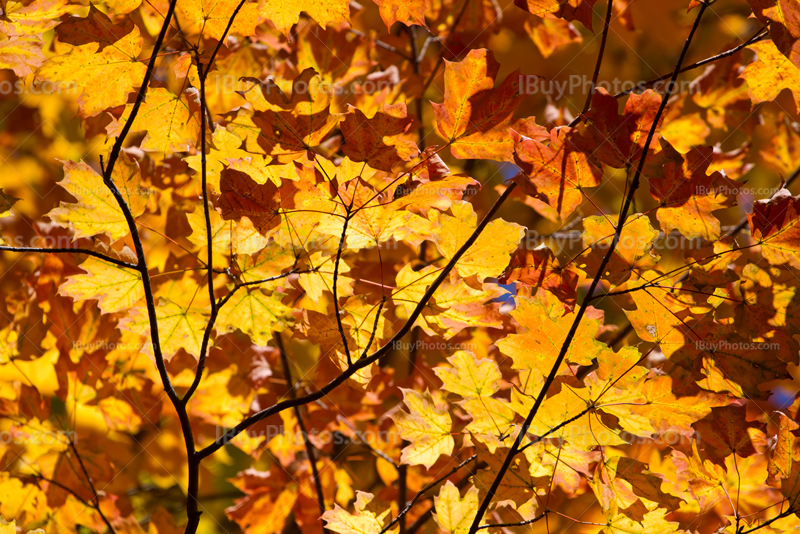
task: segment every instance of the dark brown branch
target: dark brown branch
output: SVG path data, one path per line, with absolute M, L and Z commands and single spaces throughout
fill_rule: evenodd
M 147 91 L 157 58 L 176 6 L 177 0 L 170 0 L 168 9 L 164 22 L 156 40 L 144 79 L 138 93 L 128 120 L 123 127 L 113 146 L 103 177 L 104 182 L 114 197 L 123 213 L 130 231 L 137 258 L 137 268 L 141 274 L 150 329 L 153 354 L 162 384 L 176 411 L 180 423 L 189 464 L 187 496 L 187 512 L 188 522 L 185 530 L 186 534 L 195 534 L 199 521 L 200 514 L 197 498 L 199 483 L 199 462 L 195 460 L 195 449 L 193 433 L 186 409 L 175 391 L 168 373 L 160 344 L 155 302 L 143 246 L 133 214 L 112 178 L 115 164 L 125 140 L 134 122 Z
M 613 0 L 608 0 L 606 15 L 603 31 L 601 37 L 601 41 L 597 59 L 589 92 L 586 99 L 583 109 L 579 115 L 570 122 L 569 127 L 573 127 L 577 125 L 591 108 L 592 99 L 595 92 L 604 55 L 610 24 L 613 7 Z
M 338 300 L 338 275 L 340 262 L 345 242 L 347 229 L 350 218 L 350 211 L 352 207 L 352 203 L 347 209 L 347 215 L 343 224 L 342 234 L 338 245 L 336 258 L 334 267 L 332 291 L 337 325 L 344 349 L 348 366 L 352 366 L 353 364 L 348 344 L 348 340 L 343 325 L 341 317 L 341 312 Z M 353 202 L 355 199 L 355 194 L 353 194 Z
M 742 526 L 737 530 L 737 534 L 749 534 L 769 525 L 779 520 L 789 516 L 797 512 L 791 507 L 783 512 L 782 512 L 777 516 L 766 521 L 760 525 L 744 531 Z
M 126 268 L 137 269 L 136 265 L 107 256 L 99 252 L 87 249 L 71 248 L 52 248 L 30 247 L 15 247 L 0 245 L 0 251 L 5 251 L 22 253 L 27 252 L 54 253 L 72 253 L 83 254 L 94 257 L 115 265 Z
M 479 508 L 468 534 L 475 534 L 502 480 L 509 468 L 549 389 L 557 375 L 592 297 L 620 239 L 634 195 L 638 187 L 648 152 L 660 120 L 665 109 L 684 59 L 707 6 L 706 2 L 703 2 L 679 58 L 666 94 L 662 100 L 646 139 L 639 162 L 621 212 L 611 245 L 606 253 L 592 282 L 586 297 L 582 303 L 562 346 L 558 356 L 543 386 L 522 426 L 520 431 Z
M 245 419 L 210 445 L 196 453 L 196 457 L 200 459 L 208 456 L 218 450 L 229 441 L 252 425 L 270 416 L 297 405 L 301 405 L 316 401 L 332 391 L 361 369 L 371 365 L 388 352 L 408 333 L 434 293 L 449 275 L 454 266 L 474 243 L 484 230 L 500 207 L 508 198 L 517 186 L 513 182 L 502 194 L 478 225 L 472 234 L 446 265 L 425 293 L 404 324 L 386 344 L 370 356 L 359 360 L 330 382 L 315 392 L 302 397 L 280 402 Z
M 300 408 L 300 406 L 295 406 L 294 409 L 297 420 L 297 423 L 303 437 L 305 447 L 312 473 L 321 515 L 325 513 L 325 503 L 323 490 L 316 463 L 314 447 L 310 441 L 307 433 Z M 282 338 L 279 332 L 275 332 L 274 335 L 276 344 L 279 351 L 290 398 L 296 398 L 296 394 L 295 385 L 292 378 L 288 359 Z

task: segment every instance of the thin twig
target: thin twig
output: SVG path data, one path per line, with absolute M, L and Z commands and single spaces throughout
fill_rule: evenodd
M 763 39 L 768 35 L 769 31 L 767 28 L 762 28 L 745 42 L 733 48 L 721 53 L 689 65 L 680 69 L 679 73 L 683 73 L 730 56 L 736 53 L 750 45 Z M 669 78 L 675 73 L 668 73 L 651 80 L 641 83 L 635 87 L 621 92 L 614 95 L 614 98 L 619 98 L 639 89 L 644 89 L 654 84 Z
M 596 89 L 600 71 L 604 56 L 605 49 L 610 26 L 611 16 L 613 9 L 613 0 L 608 0 L 606 15 L 603 31 L 601 37 L 600 47 L 589 92 L 586 99 L 583 109 L 580 114 L 569 123 L 569 127 L 573 127 L 577 125 L 591 108 L 592 99 Z
M 29 252 L 52 253 L 72 253 L 83 254 L 94 257 L 115 265 L 126 268 L 137 269 L 136 265 L 107 256 L 99 252 L 87 249 L 69 248 L 53 248 L 31 247 L 15 247 L 0 245 L 0 251 L 5 251 L 21 253 Z

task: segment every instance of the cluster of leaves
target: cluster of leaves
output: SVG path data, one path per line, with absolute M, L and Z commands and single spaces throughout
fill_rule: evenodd
M 601 31 L 594 20 L 594 0 L 378 0 L 366 7 L 346 0 L 97 0 L 6 0 L 0 6 L 3 180 L 0 304 L 0 529 L 5 532 L 212 533 L 238 528 L 249 534 L 326 530 L 343 534 L 411 534 L 423 528 L 458 534 L 510 531 L 637 533 L 793 531 L 800 520 L 800 432 L 795 371 L 800 360 L 800 197 L 789 192 L 800 171 L 800 133 L 793 119 L 800 106 L 800 9 L 794 0 L 754 0 L 726 6 L 695 0 L 681 6 L 670 72 L 617 95 L 597 86 L 601 73 L 617 75 L 629 67 L 603 57 L 640 24 L 664 24 L 648 11 L 643 22 L 626 0 L 608 1 Z M 562 95 L 527 94 L 542 78 L 516 71 L 503 76 L 496 56 L 533 42 L 538 55 L 517 53 L 527 73 L 551 55 L 557 58 L 597 29 L 599 51 L 584 103 Z M 723 48 L 714 17 L 748 35 Z M 722 52 L 689 64 L 701 39 Z M 675 81 L 694 78 L 687 92 Z

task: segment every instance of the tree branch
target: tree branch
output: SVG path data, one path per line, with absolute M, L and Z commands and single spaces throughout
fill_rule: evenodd
M 704 1 L 700 6 L 699 12 L 685 43 L 666 94 L 662 100 L 647 136 L 637 168 L 623 206 L 612 242 L 592 282 L 586 297 L 582 303 L 562 346 L 558 356 L 537 397 L 498 473 L 480 505 L 468 534 L 475 534 L 502 480 L 509 468 L 549 389 L 555 379 L 589 304 L 591 298 L 619 242 L 626 219 L 641 177 L 646 158 L 661 117 L 665 109 L 687 51 L 707 6 Z

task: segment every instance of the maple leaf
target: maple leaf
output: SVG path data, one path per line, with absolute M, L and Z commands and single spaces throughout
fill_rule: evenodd
M 262 0 L 259 4 L 259 14 L 261 18 L 269 19 L 279 31 L 288 36 L 291 29 L 299 20 L 299 15 L 301 11 L 306 13 L 323 28 L 343 22 L 349 22 L 349 2 L 345 0 L 301 0 L 291 3 Z
M 599 186 L 602 176 L 601 168 L 590 159 L 590 152 L 593 145 L 593 141 L 568 128 L 560 128 L 551 130 L 549 146 L 534 139 L 530 139 L 512 130 L 512 135 L 514 142 L 514 160 L 524 173 L 514 177 L 515 181 L 526 194 L 545 202 L 559 213 L 562 220 L 566 220 L 578 207 L 583 199 L 583 189 Z
M 88 237 L 103 233 L 116 240 L 128 235 L 129 229 L 125 215 L 111 192 L 103 182 L 103 178 L 85 162 L 75 162 L 69 161 L 64 163 L 65 178 L 58 184 L 77 199 L 77 203 L 60 203 L 59 207 L 52 209 L 48 214 L 51 220 L 66 228 L 71 228 L 77 237 Z M 123 157 L 119 164 L 115 168 L 112 177 L 126 202 L 133 216 L 137 217 L 144 213 L 147 201 L 146 190 L 140 186 L 140 173 L 138 164 Z
M 156 305 L 156 316 L 160 337 L 159 341 L 165 359 L 169 359 L 182 349 L 191 355 L 199 358 L 203 333 L 208 315 L 198 308 L 182 306 L 176 303 L 162 298 Z M 151 326 L 147 310 L 142 305 L 132 308 L 127 317 L 119 322 L 119 328 L 150 338 Z M 145 344 L 145 349 L 152 353 L 152 341 Z
M 94 5 L 90 4 L 89 13 L 85 18 L 69 17 L 57 27 L 56 32 L 60 41 L 76 46 L 85 45 L 91 43 L 100 43 L 97 52 L 102 52 L 106 47 L 115 43 L 133 31 L 133 23 L 129 18 L 120 24 L 116 24 L 104 13 L 97 9 Z
M 511 73 L 498 87 L 494 88 L 495 79 L 499 70 L 499 64 L 487 49 L 471 50 L 461 62 L 445 61 L 445 80 L 444 103 L 432 103 L 435 117 L 434 127 L 439 135 L 448 140 L 453 155 L 462 159 L 491 159 L 499 161 L 511 160 L 513 145 L 507 133 L 508 128 L 515 127 L 527 134 L 529 129 L 541 135 L 541 127 L 536 126 L 533 120 L 518 122 L 510 119 L 515 108 L 526 96 L 520 89 L 518 72 Z
M 749 48 L 756 52 L 758 59 L 746 67 L 741 76 L 747 83 L 749 95 L 753 105 L 774 100 L 782 90 L 787 89 L 791 91 L 798 111 L 800 111 L 800 67 L 793 63 L 780 52 L 773 41 L 765 40 L 750 45 Z
M 717 210 L 733 206 L 742 186 L 718 172 L 707 174 L 713 149 L 709 147 L 700 147 L 691 151 L 685 155 L 683 165 L 679 166 L 672 162 L 664 164 L 664 177 L 654 177 L 650 179 L 651 193 L 655 199 L 661 202 L 657 215 L 664 233 L 668 234 L 675 228 L 688 239 L 701 238 L 710 241 L 714 241 L 720 238 L 721 230 L 720 222 L 711 213 Z
M 602 276 L 614 286 L 624 283 L 632 275 L 653 268 L 661 258 L 655 251 L 655 245 L 660 233 L 653 228 L 647 216 L 641 215 L 627 219 L 618 242 Z M 584 231 L 582 237 L 585 245 L 592 250 L 580 258 L 579 267 L 588 272 L 595 272 L 612 243 L 615 227 L 608 216 L 591 216 L 583 220 Z
M 36 71 L 36 82 L 41 83 L 47 81 L 53 82 L 58 89 L 83 89 L 78 101 L 81 116 L 85 118 L 94 116 L 109 108 L 126 104 L 128 95 L 140 85 L 146 71 L 146 66 L 137 59 L 142 49 L 142 37 L 137 26 L 131 32 L 114 43 L 114 46 L 108 46 L 99 52 L 100 43 L 92 42 L 72 48 L 68 53 L 50 58 Z
M 477 512 L 479 501 L 479 491 L 475 486 L 471 486 L 462 500 L 458 489 L 449 479 L 441 488 L 438 495 L 434 497 L 434 506 L 436 513 L 432 516 L 440 528 L 453 534 L 467 534 Z
M 534 477 L 531 473 L 531 467 L 527 455 L 520 455 L 512 458 L 512 466 L 509 471 L 509 476 L 503 478 L 494 496 L 495 501 L 499 504 L 508 502 L 513 503 L 518 508 L 534 497 L 537 486 L 541 482 L 541 478 Z M 483 499 L 484 499 L 509 451 L 507 447 L 498 448 L 493 454 L 484 444 L 477 443 L 476 447 L 479 461 L 486 464 L 487 468 L 479 471 L 473 480 Z
M 447 359 L 453 367 L 438 367 L 434 369 L 437 376 L 442 380 L 444 389 L 452 393 L 467 397 L 477 397 L 490 396 L 496 392 L 498 388 L 497 382 L 502 378 L 496 362 L 492 360 L 476 358 L 475 354 L 468 351 L 459 351 Z
M 567 311 L 571 311 L 576 303 L 576 293 L 579 277 L 579 273 L 570 265 L 562 267 L 552 251 L 544 243 L 535 249 L 519 248 L 512 256 L 509 268 L 500 280 L 504 283 L 516 283 L 518 294 L 522 294 L 526 291 L 525 296 L 535 296 L 540 288 L 551 293 L 563 302 Z
M 534 395 L 543 381 L 547 369 L 551 368 L 559 353 L 574 319 L 570 315 L 565 315 L 563 307 L 549 307 L 546 301 L 537 296 L 532 298 L 518 297 L 516 308 L 510 313 L 517 325 L 515 333 L 507 336 L 496 343 L 502 353 L 512 358 L 514 369 L 531 371 L 532 381 L 530 385 Z M 593 357 L 604 348 L 603 344 L 595 340 L 600 322 L 595 315 L 584 320 L 577 331 L 564 359 L 565 362 L 580 365 L 590 365 Z
M 587 29 L 592 30 L 592 24 L 593 6 L 596 0 L 515 0 L 515 5 L 526 11 L 543 18 L 549 15 L 553 15 L 559 18 L 563 18 L 569 21 L 575 20 L 579 20 Z
M 631 92 L 626 102 L 621 116 L 618 112 L 618 101 L 600 86 L 593 94 L 591 109 L 586 115 L 589 125 L 589 132 L 594 137 L 596 144 L 594 152 L 602 162 L 612 167 L 621 168 L 627 164 L 638 160 L 641 156 L 648 133 L 653 126 L 661 99 L 660 95 L 651 90 L 646 90 L 640 95 Z M 651 151 L 657 145 L 658 135 L 655 135 L 651 144 Z M 663 115 L 655 127 L 657 132 L 663 121 Z
M 221 310 L 216 323 L 219 332 L 231 332 L 238 329 L 250 336 L 254 344 L 266 347 L 273 336 L 272 332 L 283 330 L 281 319 L 291 310 L 281 303 L 282 294 L 274 293 L 268 296 L 258 289 L 242 289 Z
M 795 437 L 794 433 L 800 426 L 785 414 L 781 412 L 774 412 L 771 416 L 777 416 L 778 420 L 778 431 L 775 437 L 775 448 L 770 452 L 768 470 L 769 476 L 768 483 L 775 487 L 780 479 L 788 478 L 791 474 L 791 470 L 793 459 Z
M 581 35 L 573 25 L 565 20 L 550 16 L 545 15 L 539 23 L 532 25 L 526 21 L 525 29 L 545 59 L 549 57 L 557 50 L 562 47 L 572 43 L 582 43 L 583 39 Z
M 399 0 L 374 0 L 379 7 L 380 15 L 388 30 L 391 30 L 392 25 L 396 22 L 400 22 L 409 27 L 413 25 L 418 25 L 427 28 L 425 17 L 426 10 L 428 9 L 428 4 L 427 0 L 411 0 L 407 1 Z
M 228 168 L 222 171 L 220 177 L 220 183 L 221 197 L 219 203 L 223 220 L 238 220 L 244 217 L 248 218 L 260 233 L 265 234 L 280 223 L 278 208 L 280 204 L 280 196 L 277 188 L 271 181 L 264 184 L 258 184 L 246 173 Z
M 5 69 L 12 69 L 17 76 L 24 77 L 35 72 L 45 61 L 46 57 L 42 49 L 43 43 L 40 36 L 36 35 L 18 35 L 13 33 L 5 34 L 0 32 L 0 68 Z
M 343 151 L 353 162 L 365 162 L 371 167 L 389 172 L 399 163 L 410 160 L 419 153 L 416 144 L 411 141 L 396 138 L 406 132 L 414 120 L 406 115 L 406 103 L 398 103 L 391 106 L 384 106 L 369 118 L 357 108 L 351 108 L 339 125 L 346 141 L 342 146 Z
M 680 507 L 682 500 L 661 490 L 664 479 L 649 471 L 646 465 L 634 459 L 621 456 L 615 456 L 598 465 L 594 488 L 600 496 L 601 506 L 605 509 L 611 508 L 613 503 L 627 516 L 641 522 L 644 514 L 640 515 L 634 511 L 634 505 L 642 499 L 651 502 L 656 503 L 666 510 L 673 510 Z
M 131 128 L 133 132 L 146 131 L 147 133 L 140 146 L 141 150 L 162 152 L 168 155 L 177 152 L 186 152 L 194 147 L 200 132 L 200 122 L 198 94 L 194 89 L 188 90 L 182 95 L 176 95 L 165 88 L 150 88 Z M 107 132 L 110 137 L 117 137 L 129 119 L 133 105 L 128 105 L 120 118 L 107 127 Z
M 429 470 L 441 455 L 448 455 L 452 453 L 454 446 L 454 441 L 451 432 L 452 421 L 449 412 L 444 408 L 438 408 L 429 392 L 422 394 L 409 389 L 401 388 L 405 405 L 409 408 L 409 412 L 399 411 L 391 415 L 401 437 L 411 443 L 402 450 L 401 463 L 412 465 L 423 465 Z
M 800 263 L 798 253 L 798 237 L 800 230 L 796 227 L 800 217 L 798 210 L 800 203 L 800 197 L 794 197 L 785 189 L 780 189 L 772 198 L 756 202 L 753 206 L 753 211 L 747 215 L 753 238 L 760 244 L 762 256 L 772 265 L 788 264 L 796 268 L 800 268 Z
M 746 407 L 726 406 L 713 408 L 710 414 L 692 425 L 698 434 L 698 445 L 702 456 L 719 465 L 724 465 L 725 458 L 732 453 L 742 457 L 746 457 L 757 453 L 753 440 L 752 429 L 757 429 L 760 425 L 756 422 L 747 422 L 746 417 Z
M 525 229 L 519 225 L 500 220 L 491 221 L 486 229 L 465 254 L 461 257 L 456 265 L 457 272 L 465 277 L 476 275 L 482 280 L 488 277 L 499 275 L 508 264 L 511 254 L 517 247 Z M 431 211 L 430 215 L 438 229 L 433 236 L 438 249 L 447 258 L 452 258 L 463 244 L 463 236 L 470 234 L 478 224 L 477 215 L 470 203 L 462 201 L 453 203 L 450 208 L 452 215 Z
M 765 25 L 769 26 L 771 40 L 782 54 L 791 60 L 796 66 L 800 68 L 800 28 L 800 18 L 797 5 L 790 1 L 784 0 L 749 0 L 754 15 Z
M 261 15 L 257 3 L 244 3 L 239 7 L 239 0 L 183 0 L 176 5 L 177 11 L 188 24 L 198 26 L 203 35 L 217 40 L 221 40 L 226 28 L 228 31 L 228 35 L 235 34 L 246 36 L 255 35 L 255 28 L 261 21 Z M 236 8 L 237 12 L 235 18 L 230 17 Z M 233 22 L 227 29 L 229 21 Z
M 355 514 L 350 513 L 343 509 L 336 503 L 334 509 L 326 511 L 320 518 L 326 522 L 326 528 L 341 534 L 378 534 L 390 520 L 391 508 L 382 509 L 381 505 L 373 500 L 373 494 L 357 491 L 357 498 L 354 504 Z M 398 528 L 394 528 L 387 532 L 395 533 Z
M 90 256 L 80 267 L 87 273 L 69 277 L 59 288 L 59 294 L 71 297 L 76 301 L 90 299 L 98 299 L 98 306 L 103 313 L 114 313 L 132 308 L 138 300 L 144 297 L 144 290 L 142 286 L 141 274 L 137 271 L 111 264 Z

